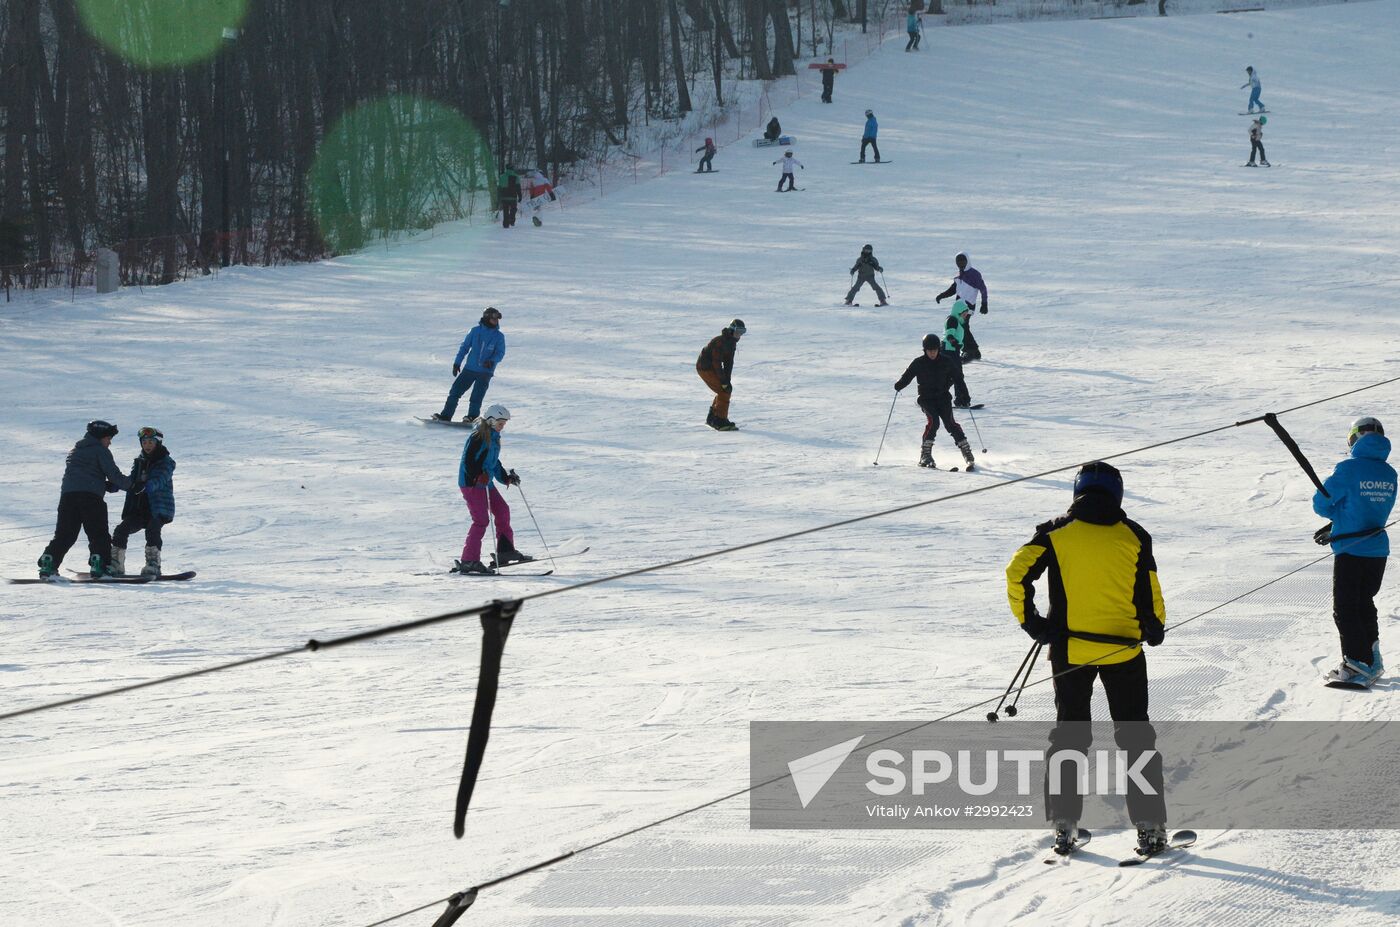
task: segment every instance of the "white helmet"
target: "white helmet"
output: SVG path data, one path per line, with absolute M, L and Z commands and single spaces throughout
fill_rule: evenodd
M 485 419 L 492 420 L 508 421 L 511 417 L 509 410 L 504 406 L 500 404 L 494 404 L 486 410 Z

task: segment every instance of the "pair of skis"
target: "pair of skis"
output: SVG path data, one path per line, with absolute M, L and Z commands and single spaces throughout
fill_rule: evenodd
M 1173 834 L 1162 849 L 1149 853 L 1144 853 L 1135 849 L 1134 856 L 1122 859 L 1118 863 L 1118 867 L 1129 867 L 1141 865 L 1158 856 L 1174 851 L 1188 848 L 1196 842 L 1197 834 L 1191 830 L 1179 830 Z M 1089 843 L 1092 838 L 1092 832 L 1082 828 L 1077 831 L 1075 839 L 1063 850 L 1053 849 L 1051 855 L 1043 861 L 1049 865 L 1067 860 L 1078 850 Z
M 553 574 L 553 569 L 533 573 L 499 572 L 517 566 L 539 565 L 541 560 L 537 559 L 500 566 L 493 555 L 489 568 L 494 572 L 486 573 L 463 573 L 455 569 L 447 570 L 448 575 L 456 576 L 488 578 L 502 577 L 525 578 L 549 576 Z M 592 548 L 586 547 L 580 550 L 562 554 L 554 554 L 552 558 L 543 558 L 552 560 L 565 559 L 585 554 Z M 421 575 L 439 575 L 437 574 L 417 574 Z

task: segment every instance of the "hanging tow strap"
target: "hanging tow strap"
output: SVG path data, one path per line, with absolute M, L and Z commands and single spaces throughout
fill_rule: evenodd
M 490 609 L 480 615 L 483 632 L 479 678 L 469 734 L 463 771 L 457 795 L 454 818 L 454 835 L 460 839 L 464 833 L 466 816 L 474 788 L 485 754 L 497 693 L 503 649 L 514 618 L 522 603 L 518 600 L 505 601 L 497 600 Z

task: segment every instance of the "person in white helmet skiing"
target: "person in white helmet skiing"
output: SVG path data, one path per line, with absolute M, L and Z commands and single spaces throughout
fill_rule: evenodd
M 509 507 L 495 481 L 508 485 L 519 485 L 520 478 L 513 469 L 507 472 L 499 460 L 501 434 L 512 415 L 504 405 L 496 404 L 489 407 L 466 442 L 459 465 L 459 489 L 470 510 L 472 523 L 465 540 L 460 560 L 455 563 L 452 572 L 471 575 L 493 575 L 496 571 L 481 561 L 481 544 L 490 523 L 494 517 L 497 542 L 497 562 L 502 566 L 535 560 L 514 547 Z
M 782 172 L 776 192 L 784 192 L 784 183 L 788 184 L 786 189 L 790 191 L 795 189 L 794 169 L 805 169 L 801 162 L 796 159 L 792 150 L 787 150 L 783 157 L 773 162 L 774 165 L 782 164 Z

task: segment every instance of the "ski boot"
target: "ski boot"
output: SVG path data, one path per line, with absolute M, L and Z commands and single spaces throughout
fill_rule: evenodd
M 853 306 L 853 300 L 849 299 L 844 300 L 844 305 L 850 307 L 848 306 Z
M 1255 162 L 1251 161 L 1246 163 L 1245 167 L 1250 167 L 1252 168 L 1257 166 Z
M 1053 843 L 1052 848 L 1055 853 L 1062 856 L 1067 855 L 1073 850 L 1078 833 L 1077 822 L 1061 819 L 1053 822 Z
M 456 560 L 451 572 L 472 575 L 496 575 L 496 571 L 488 567 L 479 560 L 464 561 Z
M 92 578 L 97 579 L 114 575 L 103 557 L 99 554 L 92 554 L 89 558 L 89 568 Z
M 877 307 L 886 307 L 891 304 L 887 301 L 882 301 L 877 304 Z
M 498 545 L 496 566 L 501 567 L 519 563 L 533 562 L 536 558 L 524 554 L 516 549 L 512 544 L 504 542 Z
M 931 453 L 932 442 L 924 442 L 921 447 L 921 455 L 918 464 L 919 467 L 928 468 L 935 468 L 935 463 Z
M 148 576 L 154 578 L 159 576 L 161 572 L 161 548 L 155 546 L 147 545 L 145 548 L 145 564 L 141 571 L 141 576 Z
M 968 441 L 965 439 L 956 444 L 965 461 L 967 471 L 973 471 L 975 467 L 975 459 Z
M 46 552 L 37 560 L 39 579 L 46 580 L 54 576 L 57 572 L 57 568 L 52 556 Z
M 1164 824 L 1140 824 L 1137 829 L 1137 845 L 1135 852 L 1140 856 L 1153 856 L 1167 849 L 1168 843 L 1167 831 Z
M 111 560 L 109 566 L 109 571 L 112 576 L 126 576 L 125 565 L 126 548 L 113 546 L 111 553 Z
M 964 363 L 968 363 L 978 361 L 982 358 L 980 353 L 964 353 L 961 358 Z
M 1373 644 L 1371 667 L 1371 671 L 1375 679 L 1380 678 L 1384 671 L 1384 666 L 1379 647 L 1378 641 Z

